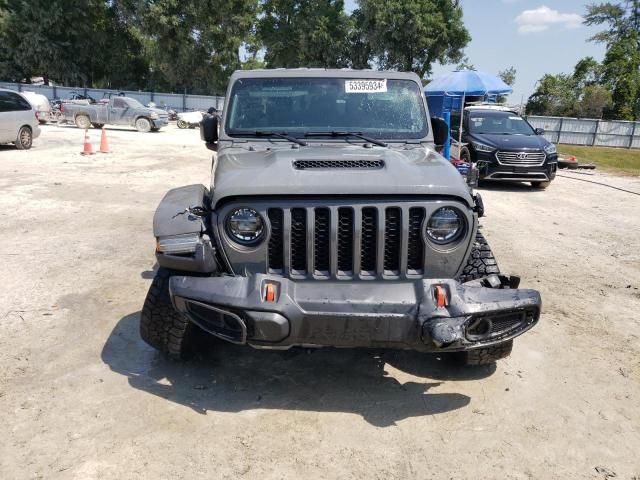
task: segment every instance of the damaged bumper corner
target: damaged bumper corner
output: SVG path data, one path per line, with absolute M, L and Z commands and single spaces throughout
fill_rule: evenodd
M 292 346 L 323 346 L 400 348 L 424 351 L 456 351 L 472 349 L 508 341 L 532 328 L 540 318 L 541 296 L 536 290 L 517 289 L 517 278 L 492 276 L 482 280 L 463 284 L 450 279 L 434 279 L 399 282 L 346 282 L 334 281 L 320 282 L 297 282 L 277 276 L 259 274 L 251 277 L 201 277 L 175 276 L 170 279 L 170 292 L 175 307 L 201 328 L 228 341 L 263 348 L 288 348 Z

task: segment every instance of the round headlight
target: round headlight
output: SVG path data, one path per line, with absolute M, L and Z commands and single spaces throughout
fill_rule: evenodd
M 464 228 L 464 221 L 461 213 L 456 209 L 449 207 L 442 207 L 434 212 L 427 223 L 426 228 L 426 234 L 434 243 L 441 244 L 445 244 L 450 243 L 456 240 L 462 235 Z
M 244 208 L 238 208 L 232 211 L 227 218 L 227 228 L 228 232 L 233 239 L 239 243 L 247 245 L 258 243 L 261 239 L 264 232 L 264 223 L 262 218 L 257 211 L 250 208 L 242 207 Z

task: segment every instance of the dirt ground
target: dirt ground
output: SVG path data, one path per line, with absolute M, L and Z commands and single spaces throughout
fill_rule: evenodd
M 407 352 L 327 349 L 268 352 L 219 344 L 202 358 L 181 364 L 165 360 L 138 338 L 138 317 L 154 268 L 152 212 L 168 188 L 195 183 L 208 183 L 210 156 L 194 130 L 169 129 L 153 135 L 109 128 L 111 155 L 81 156 L 83 132 L 73 127 L 46 126 L 30 152 L 0 146 L 0 261 L 3 267 L 0 294 L 0 479 L 288 479 L 292 478 L 417 479 L 570 479 L 640 479 L 640 196 L 577 180 L 599 181 L 640 193 L 640 178 L 565 173 L 546 191 L 534 191 L 524 184 L 481 189 L 488 215 L 481 221 L 503 271 L 521 274 L 524 286 L 542 291 L 544 311 L 539 326 L 516 341 L 513 355 L 493 368 L 461 369 L 435 356 Z M 95 148 L 100 133 L 92 131 Z

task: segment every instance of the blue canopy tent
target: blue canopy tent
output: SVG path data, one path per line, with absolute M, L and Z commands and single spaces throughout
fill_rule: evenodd
M 440 117 L 450 117 L 446 113 L 457 110 L 463 111 L 466 98 L 474 97 L 484 101 L 495 101 L 498 94 L 512 93 L 512 88 L 501 80 L 498 76 L 475 70 L 459 70 L 435 77 L 424 89 L 431 116 Z M 448 144 L 444 149 L 448 154 Z

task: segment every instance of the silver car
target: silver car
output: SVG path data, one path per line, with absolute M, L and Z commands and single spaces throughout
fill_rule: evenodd
M 24 96 L 17 92 L 6 89 L 0 89 L 0 143 L 14 143 L 18 149 L 22 150 L 31 148 L 33 139 L 38 137 L 40 133 L 36 112 Z

